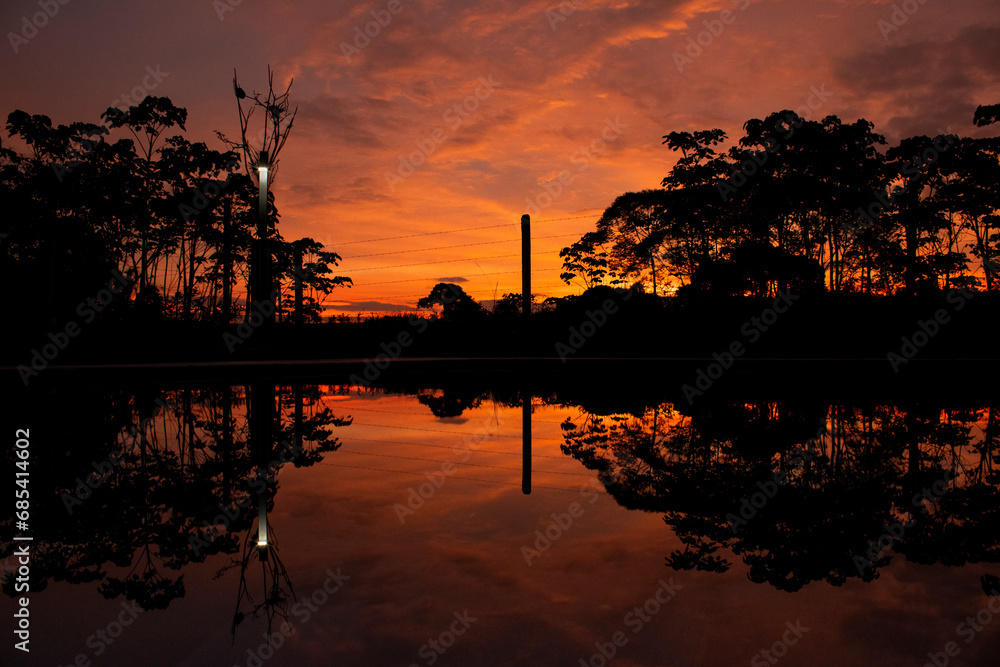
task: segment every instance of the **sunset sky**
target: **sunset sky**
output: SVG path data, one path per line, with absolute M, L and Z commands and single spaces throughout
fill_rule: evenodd
M 266 89 L 266 66 L 271 65 L 281 90 L 293 76 L 292 101 L 299 111 L 273 184 L 285 239 L 310 236 L 344 257 L 339 273 L 353 277 L 355 287 L 334 293 L 345 312 L 411 308 L 438 281 L 459 282 L 477 301 L 519 290 L 519 216 L 532 214 L 534 292 L 541 298 L 578 291 L 561 284 L 558 251 L 591 229 L 605 207 L 623 192 L 658 186 L 674 159 L 660 141 L 667 132 L 719 128 L 738 140 L 744 122 L 787 107 L 813 119 L 834 113 L 847 123 L 865 117 L 892 143 L 906 136 L 946 131 L 975 136 L 992 133 L 971 126 L 976 105 L 1000 103 L 1000 18 L 995 0 L 826 1 L 760 0 L 528 0 L 524 2 L 458 2 L 446 0 L 374 0 L 363 2 L 191 0 L 172 2 L 5 0 L 0 11 L 5 44 L 1 47 L 0 110 L 49 115 L 55 123 L 93 121 L 124 96 L 162 95 L 188 110 L 187 137 L 222 150 L 214 130 L 236 138 L 239 128 L 231 81 L 234 67 L 246 91 Z

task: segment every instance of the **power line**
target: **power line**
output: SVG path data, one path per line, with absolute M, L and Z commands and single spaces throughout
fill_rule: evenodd
M 505 255 L 473 258 L 464 258 L 407 264 L 401 265 L 394 265 L 378 267 L 368 267 L 357 269 L 351 269 L 350 272 L 381 270 L 389 270 L 399 268 L 418 266 L 459 262 L 472 262 L 482 260 L 516 257 L 520 257 L 522 253 L 514 253 Z M 370 284 L 378 284 L 376 283 L 367 283 Z
M 452 435 L 475 435 L 486 436 L 487 434 L 476 433 L 472 432 L 456 431 L 444 429 L 431 429 L 427 428 L 399 426 L 380 424 L 369 424 L 357 422 L 353 422 L 352 425 L 363 426 L 369 426 L 379 428 L 390 428 L 408 430 L 413 430 L 429 432 L 437 432 L 446 433 Z M 493 437 L 514 438 L 521 439 L 522 435 L 494 434 L 488 434 L 489 437 Z
M 468 257 L 446 260 L 439 260 L 399 265 L 390 265 L 374 267 L 366 267 L 355 269 L 344 269 L 345 272 L 352 273 L 363 271 L 390 270 L 400 268 L 459 262 L 474 262 L 515 257 L 521 257 L 522 253 L 509 253 L 511 254 L 481 257 Z M 550 252 L 539 251 L 530 253 L 532 257 L 539 256 L 550 256 Z M 532 272 L 542 270 L 538 267 L 533 267 Z
M 467 452 L 487 453 L 500 455 L 521 457 L 523 452 L 508 452 L 478 448 L 463 448 L 455 446 L 440 445 L 410 441 L 389 440 L 366 438 L 359 438 L 351 436 L 344 436 L 344 443 L 357 441 L 362 442 L 372 442 L 410 446 L 428 447 Z M 556 456 L 539 454 L 532 452 L 533 458 L 541 458 L 556 459 L 562 461 L 568 460 L 566 456 Z M 555 439 L 550 439 L 554 442 L 561 440 Z M 556 423 L 554 422 L 543 422 L 546 423 Z
M 426 473 L 356 466 L 352 466 L 324 461 L 320 461 L 320 465 L 325 465 L 349 469 L 370 471 L 401 474 L 426 478 Z M 452 475 L 448 475 L 448 479 L 456 479 L 490 484 L 510 486 L 519 488 L 523 487 L 521 483 L 506 482 L 497 480 L 490 480 Z M 575 494 L 579 494 L 579 489 L 572 489 L 561 487 L 551 487 L 532 484 L 532 490 L 538 489 L 571 492 Z M 603 494 L 607 492 L 594 488 L 595 492 Z
M 548 219 L 534 220 L 531 222 L 553 222 L 558 221 L 591 218 L 597 217 L 601 214 L 591 214 L 589 215 L 577 216 L 552 219 Z
M 520 238 L 478 242 L 455 245 L 413 249 L 351 256 L 342 258 L 343 260 L 392 255 L 438 250 L 459 248 L 475 246 L 495 244 L 515 242 L 521 242 Z M 576 236 L 576 234 L 561 234 L 555 235 L 536 237 L 532 238 L 532 241 L 545 239 L 558 238 L 564 238 L 570 236 Z
M 437 235 L 462 232 L 496 228 L 510 226 L 515 223 L 500 224 L 451 230 L 446 230 L 388 237 L 377 238 L 346 242 L 335 244 L 339 246 L 368 243 L 413 238 L 425 236 Z
M 450 460 L 440 460 L 385 454 L 370 452 L 364 452 L 353 450 L 347 450 L 340 448 L 337 453 L 343 453 L 386 458 L 442 464 L 449 463 L 460 465 L 493 469 L 499 470 L 520 471 L 521 468 L 490 465 L 467 462 L 457 462 Z M 533 473 L 586 477 L 591 477 L 591 475 L 586 473 L 555 471 L 538 470 L 533 468 Z
M 355 283 L 355 287 L 365 287 L 375 285 L 379 285 L 400 283 L 423 282 L 432 282 L 439 279 L 427 277 L 424 278 L 404 279 L 390 281 L 386 281 L 363 283 Z M 483 274 L 484 277 L 499 275 L 514 274 L 520 274 L 522 270 L 511 270 L 513 271 L 493 272 L 487 274 Z M 546 289 L 553 289 L 552 286 Z M 394 267 L 385 267 L 389 269 Z
M 355 284 L 359 287 L 366 286 L 415 282 L 430 282 L 436 280 L 433 278 L 426 278 L 408 279 L 365 283 Z M 521 273 L 520 269 L 515 271 L 508 271 L 489 274 L 492 275 L 499 275 L 515 273 Z
M 445 230 L 387 237 L 376 238 L 345 242 L 336 244 L 337 247 L 348 245 L 360 244 L 421 237 L 428 236 L 498 228 L 503 227 L 515 226 L 519 224 L 517 221 L 507 223 L 451 230 Z M 587 215 L 552 219 L 532 220 L 537 223 L 593 218 L 600 214 Z

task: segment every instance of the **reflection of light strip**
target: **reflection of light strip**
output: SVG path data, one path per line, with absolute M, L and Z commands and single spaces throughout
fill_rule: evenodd
M 260 494 L 258 500 L 258 536 L 257 547 L 268 547 L 267 534 L 266 503 L 264 494 Z

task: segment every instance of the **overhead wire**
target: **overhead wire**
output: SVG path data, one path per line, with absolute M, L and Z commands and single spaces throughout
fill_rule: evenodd
M 324 461 L 320 461 L 320 464 L 335 467 L 358 470 L 363 470 L 387 473 L 393 473 L 426 478 L 426 473 L 367 467 L 346 465 Z M 490 484 L 509 486 L 521 488 L 523 483 L 506 482 L 498 480 L 490 480 L 453 475 L 449 475 L 448 478 Z M 532 490 L 540 489 L 545 490 L 563 491 L 574 493 L 579 493 L 579 489 L 571 489 L 563 487 L 551 487 L 534 484 L 531 485 Z M 606 493 L 606 491 L 589 486 L 597 493 Z
M 338 246 L 351 245 L 412 238 L 427 236 L 438 235 L 504 227 L 516 226 L 520 223 L 511 221 L 513 222 L 507 223 L 489 225 L 451 230 L 444 230 L 403 235 L 376 238 L 345 242 L 336 244 Z M 581 219 L 597 217 L 599 214 L 586 215 L 551 219 L 532 220 L 533 223 L 539 223 Z
M 461 447 L 409 441 L 390 440 L 366 438 L 358 438 L 351 436 L 342 436 L 345 443 L 350 441 L 369 442 L 425 447 L 445 449 L 449 449 L 453 451 L 462 451 L 488 453 L 500 455 L 521 457 L 523 452 L 508 452 L 478 448 L 461 448 Z M 556 459 L 563 461 L 567 460 L 567 457 L 563 456 L 546 455 L 533 453 L 532 456 L 538 458 Z M 532 439 L 537 441 L 537 437 Z
M 373 452 L 362 452 L 354 450 L 346 450 L 341 448 L 337 450 L 340 453 L 347 453 L 359 455 L 389 458 L 401 460 L 406 460 L 442 464 L 452 463 L 459 465 L 511 471 L 520 471 L 522 468 L 489 465 L 485 464 L 473 463 L 466 461 L 458 463 L 452 460 L 439 460 L 416 457 L 412 457 L 384 454 Z M 591 477 L 590 474 L 575 472 L 552 471 L 540 470 L 533 468 L 531 472 L 539 474 L 546 474 L 561 475 L 583 477 Z
M 511 238 L 511 239 L 477 242 L 447 246 L 411 249 L 351 256 L 341 258 L 345 260 L 381 256 L 449 249 L 514 242 L 520 242 L 522 238 Z M 532 237 L 532 241 L 545 239 L 558 238 L 564 238 L 578 235 L 574 234 L 559 234 L 539 237 Z

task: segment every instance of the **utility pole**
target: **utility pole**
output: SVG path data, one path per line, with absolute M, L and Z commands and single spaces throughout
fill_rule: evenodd
M 271 301 L 270 294 L 272 290 L 271 263 L 271 256 L 268 244 L 268 227 L 267 204 L 269 158 L 267 150 L 261 150 L 257 164 L 259 187 L 259 205 L 257 231 L 257 265 L 256 294 L 252 296 L 252 301 L 257 303 L 262 312 L 264 319 L 265 325 L 273 325 L 276 308 L 276 304 L 270 303 L 271 307 L 264 307 L 265 302 Z M 249 314 L 251 308 L 248 304 L 247 313 Z
M 522 315 L 525 319 L 531 315 L 531 259 L 530 217 L 527 213 L 521 216 L 522 246 Z

